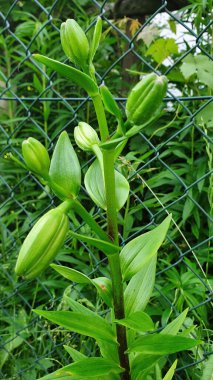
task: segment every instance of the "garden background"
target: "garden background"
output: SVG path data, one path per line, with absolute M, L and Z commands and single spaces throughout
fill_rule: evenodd
M 60 44 L 59 25 L 68 18 L 75 18 L 90 36 L 98 15 L 103 18 L 103 37 L 96 57 L 95 66 L 100 85 L 104 80 L 123 111 L 128 92 L 138 80 L 141 74 L 153 72 L 166 75 L 170 82 L 163 115 L 160 120 L 130 139 L 128 148 L 119 159 L 118 169 L 129 179 L 131 190 L 126 207 L 119 215 L 119 223 L 124 235 L 123 244 L 162 221 L 168 213 L 172 212 L 173 217 L 168 236 L 159 253 L 157 280 L 152 299 L 146 311 L 164 325 L 172 313 L 175 317 L 188 306 L 189 311 L 184 328 L 197 338 L 203 340 L 203 346 L 180 354 L 175 379 L 212 379 L 211 370 L 213 366 L 211 336 L 211 315 L 212 280 L 210 273 L 213 227 L 212 221 L 213 193 L 212 149 L 213 111 L 212 95 L 213 81 L 212 1 L 158 1 L 148 2 L 108 1 L 84 0 L 71 1 L 63 0 L 1 1 L 0 20 L 0 170 L 1 177 L 0 206 L 1 253 L 0 314 L 1 325 L 0 348 L 0 379 L 33 380 L 69 362 L 69 358 L 62 346 L 67 343 L 79 349 L 84 353 L 93 355 L 96 349 L 90 338 L 80 339 L 78 335 L 57 328 L 49 322 L 42 320 L 31 311 L 38 306 L 49 309 L 68 309 L 64 295 L 68 294 L 99 312 L 103 309 L 102 302 L 92 289 L 88 290 L 82 285 L 71 285 L 50 268 L 37 279 L 32 281 L 17 278 L 14 272 L 15 262 L 22 242 L 34 223 L 44 212 L 57 205 L 57 200 L 47 187 L 41 185 L 36 177 L 20 165 L 22 141 L 30 136 L 37 138 L 51 151 L 61 131 L 67 131 L 80 157 L 85 172 L 91 160 L 87 154 L 76 147 L 73 137 L 73 130 L 79 121 L 86 121 L 95 128 L 97 123 L 90 99 L 79 89 L 34 60 L 31 54 L 38 52 L 65 63 L 66 59 Z M 91 276 L 108 275 L 105 258 L 97 251 L 91 251 L 83 243 L 79 244 L 75 239 L 67 239 L 65 247 L 58 253 L 57 260 Z M 94 207 L 84 191 L 81 201 L 100 223 L 105 226 L 105 215 Z M 90 235 L 89 227 L 78 221 L 73 215 L 71 228 Z

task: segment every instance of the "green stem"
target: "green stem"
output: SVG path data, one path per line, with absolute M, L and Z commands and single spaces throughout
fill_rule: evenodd
M 92 99 L 95 109 L 98 121 L 100 132 L 101 137 L 101 141 L 104 142 L 109 138 L 109 133 L 106 118 L 102 102 L 101 97 L 99 94 L 93 98 Z
M 72 208 L 77 214 L 81 216 L 81 217 L 94 231 L 99 237 L 100 238 L 105 241 L 109 241 L 109 239 L 107 235 L 102 228 L 98 225 L 94 219 L 94 216 L 93 216 L 89 213 L 87 211 L 80 202 L 79 203 L 76 199 L 72 201 Z
M 107 209 L 108 233 L 109 238 L 116 244 L 118 244 L 118 230 L 117 215 L 116 206 L 115 183 L 114 156 L 114 150 L 107 151 L 103 151 L 103 157 L 104 175 L 106 198 Z M 124 304 L 124 297 L 122 277 L 120 262 L 120 258 L 118 253 L 108 256 L 111 274 L 113 294 L 114 312 L 116 319 L 122 319 L 125 317 Z M 116 328 L 117 338 L 119 345 L 118 349 L 120 362 L 121 367 L 127 369 L 121 376 L 123 380 L 130 380 L 130 370 L 129 365 L 128 354 L 126 354 L 127 346 L 126 329 L 123 325 L 116 324 Z

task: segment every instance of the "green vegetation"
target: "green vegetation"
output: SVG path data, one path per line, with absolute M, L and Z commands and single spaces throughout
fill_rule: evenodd
M 87 97 L 86 91 L 36 60 L 31 54 L 38 53 L 69 65 L 60 43 L 59 29 L 62 22 L 74 17 L 86 32 L 91 45 L 96 19 L 101 11 L 93 1 L 80 0 L 76 2 L 58 1 L 54 7 L 46 0 L 42 2 L 43 10 L 32 1 L 17 2 L 8 15 L 9 27 L 5 28 L 4 18 L 9 10 L 10 3 L 2 0 L 1 11 L 3 15 L 0 33 L 1 67 L 0 76 L 0 93 L 5 100 L 0 100 L 1 114 L 0 118 L 1 150 L 0 166 L 1 176 L 1 286 L 1 327 L 0 378 L 5 379 L 33 380 L 51 373 L 73 361 L 77 364 L 71 368 L 75 374 L 80 373 L 77 361 L 99 356 L 107 347 L 94 344 L 93 336 L 76 329 L 83 337 L 57 326 L 58 312 L 76 314 L 81 327 L 80 313 L 86 309 L 100 317 L 96 323 L 102 322 L 111 306 L 109 284 L 110 274 L 105 254 L 114 248 L 113 244 L 100 242 L 88 220 L 97 222 L 103 232 L 107 230 L 106 211 L 100 210 L 102 199 L 94 206 L 92 195 L 94 191 L 93 174 L 98 165 L 89 151 L 79 149 L 74 138 L 74 127 L 83 121 L 98 130 L 97 118 L 91 101 Z M 144 379 L 171 379 L 176 368 L 184 368 L 174 373 L 174 379 L 211 380 L 211 358 L 208 354 L 212 349 L 210 334 L 211 322 L 210 300 L 212 279 L 209 274 L 211 255 L 213 188 L 212 159 L 212 78 L 213 68 L 212 57 L 211 1 L 201 2 L 192 0 L 188 7 L 174 14 L 177 19 L 168 16 L 153 18 L 142 31 L 140 21 L 127 19 L 115 20 L 107 9 L 103 23 L 103 33 L 94 61 L 97 83 L 101 84 L 103 78 L 106 86 L 101 91 L 108 101 L 106 117 L 111 135 L 125 114 L 125 98 L 140 76 L 152 72 L 151 67 L 167 77 L 169 86 L 161 117 L 135 135 L 129 138 L 122 150 L 117 149 L 116 172 L 128 180 L 130 190 L 125 205 L 121 195 L 119 200 L 124 206 L 118 213 L 118 227 L 122 248 L 144 233 L 150 233 L 172 212 L 172 218 L 169 231 L 158 253 L 156 282 L 152 292 L 149 278 L 144 286 L 150 289 L 145 310 L 136 310 L 121 321 L 120 326 L 126 326 L 134 337 L 148 331 L 162 331 L 156 335 L 163 341 L 161 334 L 167 334 L 168 347 L 157 353 L 165 356 L 159 360 L 156 350 L 161 341 L 151 341 L 158 362 Z M 28 171 L 21 153 L 21 143 L 30 136 L 38 140 L 46 147 L 51 157 L 59 136 L 63 130 L 67 132 L 81 163 L 83 179 L 87 173 L 86 191 L 82 188 L 75 209 L 68 211 L 72 232 L 67 235 L 65 244 L 58 252 L 55 263 L 33 280 L 19 279 L 14 271 L 17 256 L 24 239 L 40 217 L 51 209 L 59 206 L 60 201 L 45 180 Z M 153 355 L 139 337 L 130 344 L 130 350 L 138 350 L 133 371 L 144 371 L 143 362 Z M 203 344 L 176 355 L 171 349 L 169 325 L 173 328 L 180 340 L 175 343 L 182 350 L 186 340 L 191 338 Z M 85 366 L 99 368 L 99 376 L 104 377 L 109 370 L 118 379 L 119 368 L 109 361 L 89 361 Z M 125 36 L 128 22 L 133 40 L 135 55 L 130 65 L 120 58 L 130 46 Z M 54 320 L 37 317 L 33 309 L 48 318 L 54 309 Z M 89 213 L 86 224 L 84 209 L 80 209 L 81 204 Z M 123 143 L 118 133 L 114 144 Z M 129 297 L 129 310 L 134 309 Z M 180 26 L 180 21 L 189 27 Z M 128 263 L 123 263 L 123 271 Z M 110 100 L 118 99 L 115 104 Z

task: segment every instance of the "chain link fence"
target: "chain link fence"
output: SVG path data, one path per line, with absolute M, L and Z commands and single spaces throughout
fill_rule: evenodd
M 201 348 L 179 355 L 179 366 L 176 371 L 175 379 L 200 379 L 204 363 L 212 353 L 208 321 L 212 295 L 211 280 L 207 279 L 211 260 L 213 180 L 212 161 L 212 59 L 210 38 L 212 34 L 212 22 L 207 13 L 201 16 L 201 23 L 191 7 L 176 12 L 176 3 L 163 1 L 147 12 L 145 2 L 133 14 L 131 2 L 126 2 L 125 15 L 122 11 L 122 1 L 115 3 L 109 1 L 81 0 L 74 2 L 63 0 L 40 1 L 36 0 L 23 1 L 1 0 L 0 31 L 1 69 L 0 73 L 1 193 L 0 219 L 1 237 L 1 298 L 0 379 L 35 379 L 70 361 L 62 346 L 68 343 L 94 354 L 90 340 L 80 340 L 77 335 L 54 328 L 33 314 L 32 309 L 37 307 L 64 308 L 63 289 L 66 292 L 101 311 L 101 306 L 97 298 L 80 285 L 70 285 L 49 269 L 35 281 L 18 280 L 14 273 L 14 265 L 22 241 L 33 224 L 44 212 L 57 204 L 57 200 L 37 178 L 18 164 L 17 160 L 21 160 L 21 141 L 30 136 L 37 137 L 51 151 L 61 130 L 67 130 L 73 141 L 73 127 L 81 120 L 86 120 L 94 126 L 96 122 L 90 99 L 79 89 L 37 63 L 32 55 L 35 51 L 65 62 L 65 57 L 60 45 L 59 29 L 61 22 L 69 18 L 76 18 L 90 35 L 98 15 L 102 16 L 104 33 L 96 61 L 96 69 L 99 83 L 105 82 L 113 93 L 120 107 L 124 109 L 128 91 L 138 79 L 141 73 L 154 71 L 168 76 L 170 83 L 165 103 L 167 111 L 157 125 L 131 139 L 129 146 L 131 153 L 125 152 L 119 159 L 118 169 L 128 176 L 131 187 L 131 194 L 128 206 L 130 216 L 119 215 L 119 222 L 124 224 L 123 244 L 159 222 L 169 213 L 173 213 L 172 227 L 163 248 L 164 253 L 159 253 L 158 274 L 149 312 L 164 325 L 172 312 L 176 316 L 186 307 L 190 308 L 185 328 L 191 329 L 193 335 L 204 339 Z M 56 259 L 92 276 L 106 275 L 106 263 L 104 258 L 73 240 L 68 240 Z M 101 225 L 105 225 L 104 215 L 91 204 L 82 186 L 82 201 Z M 72 217 L 72 228 L 86 232 L 89 228 Z M 90 157 L 81 152 L 84 173 L 91 161 Z M 198 330 L 193 330 L 193 322 L 198 325 Z

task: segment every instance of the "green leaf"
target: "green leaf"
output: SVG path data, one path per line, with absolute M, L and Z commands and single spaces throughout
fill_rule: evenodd
M 92 282 L 95 286 L 98 291 L 99 294 L 106 304 L 110 307 L 112 307 L 112 285 L 111 280 L 105 277 L 100 277 L 93 279 Z
M 90 49 L 90 60 L 92 61 L 98 48 L 100 41 L 102 33 L 102 21 L 101 17 L 97 17 L 97 21 L 95 27 L 92 41 Z
M 49 265 L 56 271 L 69 280 L 77 283 L 86 284 L 91 284 L 92 282 L 89 277 L 88 277 L 84 274 L 76 270 L 65 266 L 53 264 Z
M 121 119 L 121 111 L 118 106 L 113 96 L 109 90 L 105 85 L 101 85 L 100 88 L 100 93 L 105 107 L 107 111 L 113 115 L 119 120 Z
M 42 316 L 46 318 L 52 322 L 71 331 L 84 335 L 92 337 L 96 339 L 100 339 L 105 340 L 111 342 L 116 342 L 116 339 L 109 323 L 105 320 L 93 312 L 93 315 L 86 314 L 86 316 L 81 313 L 65 311 L 52 311 L 34 310 L 37 314 Z
M 106 205 L 105 188 L 104 181 L 101 168 L 99 163 L 97 159 L 96 159 L 89 168 L 85 176 L 85 181 L 84 179 L 86 189 L 89 195 L 96 205 L 106 210 Z M 116 199 L 116 209 L 119 210 L 123 207 L 128 197 L 129 193 L 129 183 L 122 174 L 115 170 Z
M 155 281 L 156 263 L 157 255 L 154 255 L 143 267 L 137 274 L 133 276 L 126 288 L 124 295 L 125 303 L 126 317 L 135 312 L 139 311 L 143 311 L 147 305 L 152 293 Z
M 146 263 L 155 255 L 162 244 L 164 240 L 169 227 L 172 216 L 171 213 L 159 226 L 148 232 L 130 241 L 122 250 L 120 254 L 121 268 L 124 280 L 128 280 L 129 279 L 140 270 L 141 270 Z
M 177 364 L 177 360 L 176 359 L 164 377 L 163 380 L 172 380 L 172 379 L 174 375 Z
M 69 79 L 77 84 L 81 87 L 92 97 L 96 96 L 98 93 L 98 88 L 94 81 L 86 74 L 72 67 L 55 60 L 49 58 L 39 54 L 33 54 L 33 58 L 38 61 L 44 64 L 68 79 Z
M 197 345 L 202 343 L 202 341 L 188 338 L 180 336 L 167 335 L 161 334 L 150 334 L 136 339 L 134 343 L 130 345 L 129 350 L 131 352 L 140 352 L 145 354 L 156 355 L 166 355 L 193 348 Z
M 180 68 L 181 71 L 185 78 L 185 79 L 189 79 L 192 75 L 196 74 L 199 81 L 203 83 L 212 89 L 213 89 L 213 62 L 206 56 L 201 54 L 196 56 L 195 57 L 191 54 L 187 55 L 183 60 L 183 62 Z
M 160 354 L 159 356 L 155 355 L 144 354 L 140 354 L 133 360 L 132 365 L 133 369 L 133 373 L 138 373 L 147 369 L 148 368 L 150 368 L 158 362 L 162 356 Z M 160 334 L 165 335 L 176 335 L 181 327 L 186 317 L 188 310 L 187 308 L 186 310 L 181 313 L 177 318 L 166 326 L 160 333 Z
M 127 142 L 127 139 L 124 135 L 123 137 L 117 138 L 113 140 L 110 140 L 99 145 L 101 149 L 106 150 L 110 150 L 120 147 L 120 145 Z
M 211 102 L 197 114 L 196 118 L 196 122 L 201 126 L 205 125 L 208 129 L 213 129 L 213 116 L 212 118 L 213 112 L 213 102 Z
M 213 380 L 213 370 L 212 372 L 213 364 L 213 355 L 209 356 L 207 360 L 204 364 L 204 367 L 202 375 L 201 380 Z
M 69 354 L 74 362 L 76 362 L 86 358 L 86 356 L 73 348 L 69 346 L 65 345 L 63 346 L 65 349 Z
M 188 312 L 188 308 L 187 308 L 174 320 L 167 325 L 160 333 L 161 334 L 176 335 L 180 329 L 184 322 L 187 314 Z
M 63 131 L 60 135 L 54 150 L 53 155 L 51 161 L 49 173 L 50 181 L 50 185 L 53 190 L 58 197 L 63 200 L 68 198 L 72 198 L 71 199 L 77 195 L 80 189 L 81 181 L 81 168 L 79 163 L 78 158 L 73 148 L 70 140 L 66 131 Z
M 66 292 L 63 296 L 64 299 L 68 305 L 72 310 L 73 311 L 77 313 L 80 313 L 85 316 L 90 315 L 92 317 L 94 314 L 94 312 L 87 307 L 83 306 L 81 303 L 76 301 L 72 298 L 66 295 Z M 98 316 L 100 318 L 96 313 L 95 316 Z
M 154 60 L 159 64 L 160 64 L 168 57 L 172 55 L 170 54 L 178 54 L 178 46 L 176 43 L 174 38 L 162 38 L 155 40 L 151 45 L 146 52 L 145 56 L 151 55 Z
M 152 320 L 149 315 L 144 312 L 140 311 L 129 315 L 128 317 L 123 319 L 113 321 L 119 324 L 123 325 L 131 329 L 138 331 L 144 332 L 154 330 L 154 325 Z
M 117 253 L 119 249 L 119 247 L 112 243 L 101 240 L 100 239 L 92 238 L 91 237 L 76 233 L 72 231 L 69 232 L 71 236 L 77 238 L 77 239 L 85 242 L 97 248 L 103 252 L 108 255 Z
M 66 366 L 62 368 L 50 375 L 44 376 L 41 380 L 66 379 L 74 380 L 79 379 L 99 379 L 100 377 L 109 375 L 111 373 L 120 373 L 124 370 L 114 362 L 107 359 L 95 357 L 90 357 L 92 358 L 87 358 L 71 364 Z
M 68 267 L 54 264 L 51 264 L 51 267 L 59 273 L 64 277 L 71 281 L 78 283 L 85 284 L 91 284 L 96 287 L 97 290 L 99 294 L 107 305 L 110 307 L 112 306 L 112 289 L 111 280 L 105 277 L 100 277 L 93 279 L 91 279 L 84 274 L 78 271 Z M 88 311 L 88 309 L 83 307 L 83 306 L 78 303 L 70 298 L 71 297 L 64 296 L 71 307 L 73 311 L 80 312 L 84 312 Z
M 152 367 L 160 360 L 161 356 L 145 354 L 143 353 L 144 354 L 139 354 L 136 356 L 135 357 L 132 362 L 132 375 L 133 379 L 138 379 L 137 375 L 141 372 L 147 370 L 147 369 Z M 140 380 L 140 377 L 139 378 Z
M 118 353 L 117 345 L 116 344 L 111 342 L 110 344 L 109 342 L 102 340 L 97 340 L 98 346 L 99 346 L 101 355 L 105 358 L 112 360 L 117 363 L 119 364 L 119 360 Z
M 193 212 L 192 212 L 195 207 L 195 203 L 188 197 L 187 197 L 185 202 L 184 205 L 182 215 L 183 223 L 185 223 L 188 218 L 192 215 L 193 215 Z M 189 189 L 189 194 L 192 198 L 193 196 L 193 194 L 192 189 Z

